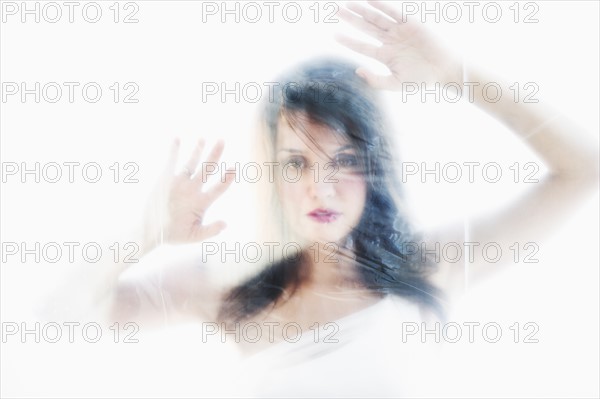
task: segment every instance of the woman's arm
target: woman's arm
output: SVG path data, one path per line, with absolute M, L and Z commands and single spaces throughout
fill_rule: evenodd
M 206 162 L 200 163 L 204 140 L 199 141 L 185 167 L 183 172 L 175 173 L 180 141 L 175 140 L 171 148 L 168 164 L 147 206 L 147 213 L 142 227 L 121 237 L 125 242 L 137 244 L 140 249 L 129 259 L 90 265 L 78 265 L 77 269 L 70 273 L 66 283 L 43 305 L 42 318 L 88 318 L 92 316 L 121 321 L 163 321 L 166 309 L 179 313 L 210 314 L 220 294 L 219 287 L 211 285 L 207 270 L 211 266 L 204 263 L 197 247 L 182 245 L 198 243 L 216 235 L 226 226 L 222 221 L 206 225 L 202 220 L 209 206 L 234 182 L 233 173 L 226 174 L 226 179 L 217 183 L 210 190 L 202 190 L 207 178 L 204 164 L 219 162 L 223 149 L 223 142 L 218 142 L 208 156 Z
M 510 129 L 544 161 L 548 169 L 548 174 L 521 198 L 503 210 L 487 217 L 472 221 L 467 228 L 468 242 L 483 243 L 496 242 L 503 248 L 509 248 L 515 242 L 539 242 L 568 216 L 584 200 L 598 188 L 598 144 L 571 122 L 555 111 L 538 104 L 515 103 L 509 96 L 504 96 L 494 103 L 483 98 L 481 90 L 474 90 L 474 104 Z M 377 46 L 346 37 L 339 37 L 338 41 L 352 50 L 371 57 L 386 65 L 391 73 L 386 76 L 376 75 L 362 68 L 357 71 L 372 87 L 390 90 L 401 90 L 403 82 L 428 83 L 475 82 L 481 85 L 498 81 L 478 71 L 463 70 L 462 63 L 438 45 L 427 33 L 418 22 L 408 20 L 386 3 L 370 2 L 374 9 L 351 3 L 338 14 L 355 27 L 381 42 L 382 46 Z M 444 267 L 438 277 L 443 279 L 444 288 L 458 288 L 447 286 L 449 281 L 453 285 L 462 286 L 466 278 L 470 284 L 488 276 L 499 268 L 475 257 L 466 277 L 464 267 L 459 264 Z M 463 225 L 435 236 L 442 243 L 454 241 L 463 233 Z
M 546 165 L 548 172 L 519 199 L 500 211 L 483 218 L 475 219 L 469 223 L 468 232 L 471 241 L 482 243 L 497 242 L 501 248 L 509 248 L 516 242 L 522 245 L 528 242 L 538 243 L 546 238 L 572 214 L 582 202 L 598 189 L 599 173 L 599 160 L 598 143 L 574 123 L 555 110 L 537 103 L 516 103 L 506 95 L 497 102 L 493 103 L 482 98 L 481 93 L 476 93 L 474 100 L 474 104 L 502 123 L 521 139 Z M 480 259 L 476 259 L 468 275 L 469 282 L 475 282 L 490 275 L 495 268 L 494 264 L 487 263 Z M 492 80 L 481 73 L 474 71 L 465 71 L 465 81 L 476 81 L 484 84 Z
M 199 243 L 220 233 L 225 227 L 225 223 L 221 221 L 206 225 L 203 220 L 208 208 L 224 193 L 234 180 L 234 173 L 227 173 L 224 181 L 220 181 L 208 190 L 203 189 L 208 178 L 205 165 L 218 163 L 224 149 L 223 141 L 218 141 L 204 162 L 200 162 L 205 143 L 201 138 L 196 145 L 182 172 L 175 171 L 179 149 L 179 141 L 175 140 L 172 147 L 166 172 L 161 180 L 146 222 L 145 242 L 152 248 L 158 242 L 163 245 L 153 251 L 146 261 L 149 271 L 121 276 L 118 281 L 107 302 L 111 318 L 123 321 L 137 320 L 146 322 L 164 321 L 166 314 L 185 316 L 191 315 L 209 317 L 214 315 L 219 306 L 223 288 L 211 281 L 209 270 L 212 267 L 202 260 L 202 255 L 197 248 L 181 245 Z

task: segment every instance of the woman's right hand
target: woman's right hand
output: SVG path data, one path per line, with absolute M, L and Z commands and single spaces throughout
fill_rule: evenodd
M 204 223 L 205 215 L 208 209 L 219 196 L 224 193 L 235 179 L 235 170 L 219 171 L 213 179 L 217 182 L 205 191 L 208 175 L 207 165 L 211 165 L 213 173 L 215 165 L 218 165 L 225 145 L 221 140 L 215 144 L 205 161 L 201 161 L 202 152 L 205 146 L 205 139 L 200 139 L 197 143 L 183 170 L 179 172 L 175 170 L 177 162 L 180 144 L 179 139 L 175 139 L 172 145 L 166 170 L 161 182 L 158 195 L 154 199 L 159 212 L 158 217 L 162 220 L 157 223 L 146 223 L 147 226 L 153 225 L 158 227 L 161 231 L 155 232 L 163 243 L 181 244 L 199 242 L 215 236 L 225 228 L 225 222 L 219 221 L 209 224 Z

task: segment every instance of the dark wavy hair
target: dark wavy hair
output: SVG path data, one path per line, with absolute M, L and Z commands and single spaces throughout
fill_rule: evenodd
M 305 115 L 311 122 L 328 127 L 345 137 L 356 150 L 367 185 L 367 195 L 365 207 L 360 221 L 350 234 L 362 286 L 382 295 L 393 294 L 406 298 L 425 306 L 439 317 L 444 318 L 444 312 L 439 299 L 442 292 L 429 282 L 428 276 L 436 270 L 435 266 L 421 251 L 417 236 L 412 233 L 410 226 L 399 208 L 397 200 L 401 198 L 401 188 L 391 152 L 394 147 L 386 133 L 386 124 L 378 102 L 377 94 L 355 73 L 357 65 L 336 59 L 319 59 L 301 65 L 277 80 L 279 85 L 263 109 L 262 117 L 266 123 L 269 141 L 273 147 L 276 141 L 278 124 L 282 117 L 299 133 L 310 135 L 303 127 L 299 115 Z M 293 294 L 303 280 L 300 264 L 306 252 L 295 258 L 284 258 L 268 266 L 259 273 L 230 290 L 225 297 L 219 313 L 220 320 L 241 321 L 257 314 L 269 307 L 273 307 L 285 297 L 284 293 Z

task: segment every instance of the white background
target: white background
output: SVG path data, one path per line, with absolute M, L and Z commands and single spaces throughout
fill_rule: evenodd
M 68 23 L 66 6 L 58 23 L 20 21 L 20 15 L 2 15 L 0 77 L 1 82 L 59 82 L 98 82 L 104 90 L 99 103 L 85 103 L 78 88 L 74 104 L 67 101 L 65 91 L 59 103 L 20 101 L 17 95 L 0 104 L 1 162 L 33 163 L 96 162 L 103 166 L 104 178 L 97 184 L 86 183 L 76 174 L 77 182 L 39 183 L 8 177 L 1 194 L 2 242 L 103 241 L 137 226 L 144 203 L 164 163 L 172 137 L 181 137 L 184 154 L 198 137 L 226 139 L 226 161 L 246 160 L 258 105 L 246 101 L 221 103 L 216 96 L 202 103 L 201 82 L 242 83 L 272 81 L 288 66 L 316 55 L 340 55 L 381 71 L 381 66 L 338 45 L 333 38 L 334 33 L 359 34 L 343 23 L 322 23 L 327 10 L 322 3 L 318 24 L 308 2 L 299 2 L 304 16 L 296 23 L 288 23 L 280 14 L 284 2 L 275 10 L 273 23 L 268 21 L 265 7 L 260 22 L 235 21 L 231 14 L 223 24 L 218 15 L 203 18 L 201 1 L 138 1 L 137 23 L 113 23 L 112 2 L 99 2 L 104 13 L 98 24 L 83 20 L 80 7 L 75 9 L 75 23 Z M 540 245 L 539 263 L 515 265 L 484 286 L 472 289 L 459 315 L 481 321 L 498 320 L 504 327 L 516 322 L 535 321 L 540 327 L 538 344 L 511 344 L 500 350 L 492 345 L 458 349 L 452 369 L 464 369 L 465 381 L 457 393 L 489 396 L 598 396 L 598 198 L 596 193 Z M 511 2 L 500 2 L 504 17 L 497 23 L 486 22 L 477 8 L 474 23 L 469 23 L 465 14 L 459 23 L 435 22 L 430 15 L 427 26 L 471 67 L 480 67 L 509 82 L 534 82 L 540 87 L 536 98 L 578 123 L 584 136 L 598 136 L 598 23 L 599 5 L 593 1 L 538 1 L 537 23 L 514 23 Z M 386 94 L 386 106 L 401 139 L 398 151 L 405 161 L 495 161 L 507 166 L 514 162 L 539 161 L 507 130 L 469 104 L 413 106 L 401 103 L 399 95 Z M 93 364 L 82 368 L 72 344 L 54 347 L 12 341 L 2 345 L 2 396 L 120 395 L 152 392 L 157 395 L 191 395 L 193 383 L 183 377 L 165 377 L 162 390 L 146 391 L 115 371 L 104 385 L 97 379 L 99 371 L 114 364 L 114 358 L 93 351 Z M 431 183 L 407 185 L 415 221 L 428 228 L 493 210 L 526 189 L 525 184 L 504 183 L 455 186 Z M 21 262 L 15 256 L 2 264 L 1 299 L 2 321 L 20 322 L 31 317 L 33 304 L 63 278 L 61 264 Z M 247 201 L 249 185 L 235 185 L 212 210 L 211 217 L 228 221 L 227 239 L 244 236 L 253 220 L 252 202 Z M 138 184 L 111 183 L 109 164 L 132 162 L 139 164 Z M 110 84 L 134 82 L 139 86 L 138 103 L 113 103 Z M 192 378 L 196 361 L 189 361 L 183 374 Z M 135 348 L 150 363 L 148 352 Z M 121 4 L 121 18 L 129 13 Z M 117 370 L 129 370 L 126 365 L 117 365 Z M 155 348 L 157 354 L 173 353 Z

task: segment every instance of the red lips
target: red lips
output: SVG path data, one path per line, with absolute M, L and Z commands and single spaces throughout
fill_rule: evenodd
M 319 208 L 314 210 L 306 215 L 318 223 L 330 223 L 335 221 L 341 214 L 329 209 L 325 209 Z

